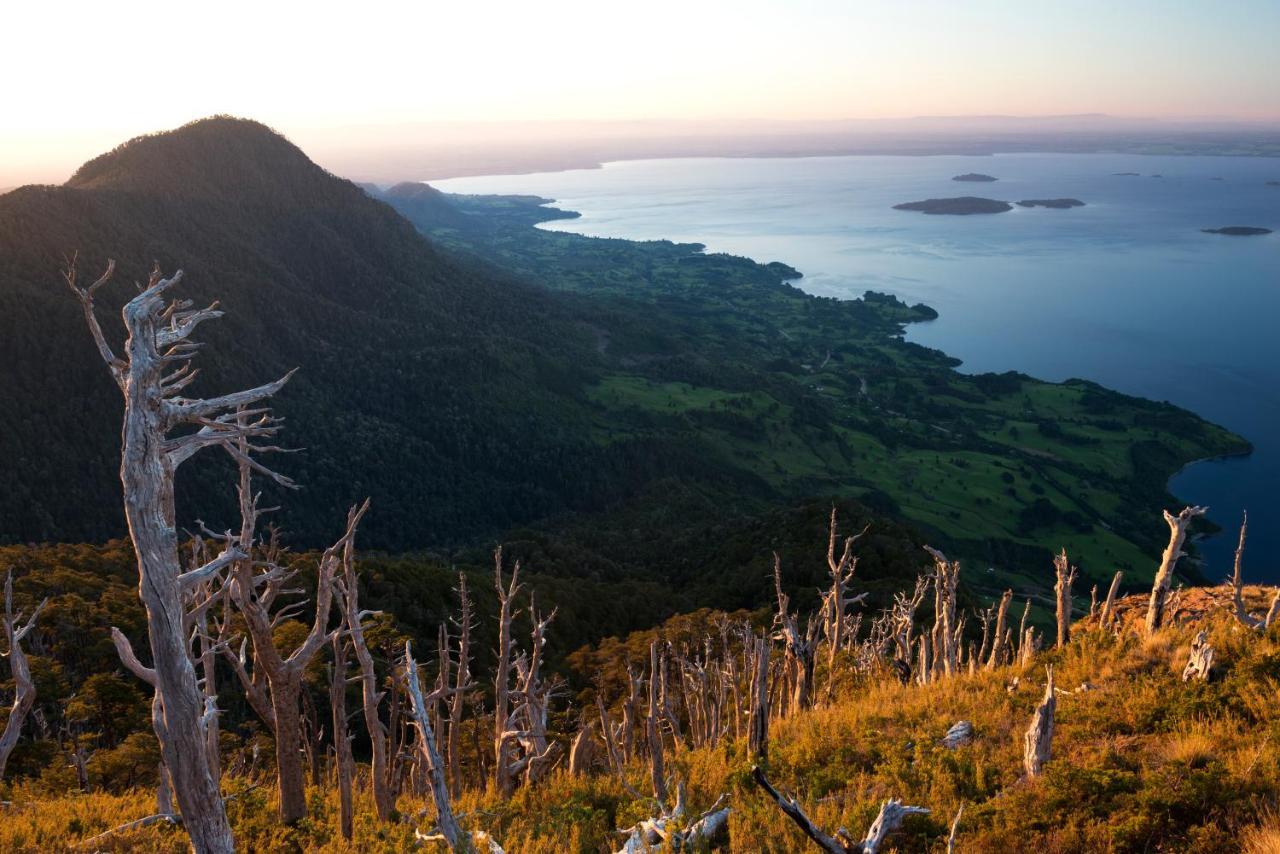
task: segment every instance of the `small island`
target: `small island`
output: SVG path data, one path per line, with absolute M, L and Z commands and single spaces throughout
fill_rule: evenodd
M 1112 174 L 1115 176 L 1126 176 L 1139 177 L 1141 173 L 1135 172 L 1118 172 Z
M 1018 201 L 1016 204 L 1021 207 L 1031 208 L 1036 207 L 1040 207 L 1058 209 L 1064 209 L 1078 207 L 1086 205 L 1083 201 L 1072 198 L 1059 198 L 1055 199 L 1031 199 Z
M 1012 210 L 1012 205 L 1003 201 L 977 197 L 965 197 L 931 199 L 894 205 L 894 209 L 921 212 L 928 214 L 945 215 L 994 214 Z
M 1256 236 L 1269 234 L 1273 231 L 1267 228 L 1246 226 L 1226 226 L 1228 227 L 1200 229 L 1203 233 L 1236 236 Z
M 1266 182 L 1266 186 L 1271 186 L 1280 187 L 1280 180 L 1272 180 Z
M 962 182 L 994 182 L 998 180 L 996 177 L 980 173 L 967 173 L 955 176 L 950 180 Z

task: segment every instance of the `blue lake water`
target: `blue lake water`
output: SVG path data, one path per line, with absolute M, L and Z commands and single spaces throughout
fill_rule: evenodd
M 1185 502 L 1207 504 L 1227 532 L 1200 544 L 1212 578 L 1228 573 L 1241 510 L 1251 514 L 1245 572 L 1253 580 L 1280 581 L 1280 350 L 1280 185 L 1280 160 L 1176 156 L 1018 154 L 990 156 L 868 156 L 784 159 L 678 159 L 611 163 L 597 170 L 455 179 L 434 184 L 449 193 L 538 193 L 583 216 L 544 227 L 598 236 L 701 242 L 712 250 L 789 263 L 805 274 L 798 286 L 815 294 L 852 298 L 871 288 L 936 307 L 939 320 L 910 327 L 908 338 L 959 357 L 972 372 L 1017 370 L 1052 381 L 1081 376 L 1125 392 L 1174 402 L 1246 436 L 1257 448 L 1250 457 L 1194 464 L 1172 480 L 1172 491 Z M 1008 200 L 1075 197 L 1087 206 L 1068 210 L 1022 209 L 996 215 L 940 216 L 891 210 L 899 202 L 966 195 Z M 1230 225 L 1263 226 L 1278 232 L 1257 238 L 1202 234 L 1199 229 Z M 951 177 L 968 171 L 995 175 L 996 183 L 953 183 Z

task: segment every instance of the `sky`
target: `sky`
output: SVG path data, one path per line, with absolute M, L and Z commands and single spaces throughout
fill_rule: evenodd
M 296 138 L 322 140 L 331 147 L 403 123 L 452 122 L 891 118 L 921 115 L 1102 113 L 1159 118 L 1211 117 L 1280 121 L 1280 1 L 1122 0 L 731 0 L 502 0 L 246 2 L 83 2 L 14 0 L 0 19 L 0 188 L 27 180 L 64 181 L 77 164 L 125 139 L 219 112 L 257 118 Z

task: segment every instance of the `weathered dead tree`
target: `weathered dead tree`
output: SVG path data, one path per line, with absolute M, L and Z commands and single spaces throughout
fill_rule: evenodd
M 276 627 L 294 618 L 306 604 L 306 599 L 281 605 L 280 596 L 298 592 L 285 587 L 297 573 L 281 565 L 275 545 L 264 551 L 257 545 L 257 521 L 263 513 L 252 485 L 252 450 L 244 438 L 239 438 L 236 456 L 239 464 L 239 498 L 242 528 L 233 542 L 244 556 L 235 562 L 230 581 L 231 597 L 244 622 L 252 648 L 252 674 L 239 657 L 226 648 L 226 657 L 247 691 L 260 694 L 255 708 L 269 704 L 269 715 L 263 718 L 275 738 L 280 821 L 290 825 L 306 817 L 305 772 L 301 759 L 304 742 L 300 704 L 304 671 L 322 647 L 331 642 L 333 635 L 328 627 L 336 580 L 345 555 L 352 546 L 358 525 L 370 502 L 349 509 L 344 535 L 322 553 L 318 566 L 313 620 L 305 639 L 287 655 L 275 646 Z M 267 703 L 262 703 L 261 690 L 265 680 Z
M 34 629 L 37 618 L 47 603 L 47 599 L 43 600 L 33 611 L 30 617 L 20 625 L 21 613 L 15 614 L 13 608 L 13 575 L 11 569 L 7 575 L 4 590 L 4 632 L 8 649 L 7 654 L 15 689 L 14 700 L 11 706 L 4 730 L 0 735 L 0 780 L 2 780 L 7 762 L 19 739 L 23 725 L 35 702 L 36 689 L 21 641 Z
M 459 572 L 459 585 L 457 589 L 460 605 L 459 616 L 455 624 L 459 634 L 458 660 L 453 692 L 450 701 L 449 722 L 447 738 L 447 763 L 452 795 L 456 797 L 460 796 L 463 784 L 461 762 L 461 733 L 466 698 L 471 685 L 470 665 L 471 661 L 471 633 L 474 628 L 474 619 L 465 574 Z
M 513 641 L 511 624 L 515 597 L 519 589 L 518 584 L 520 561 L 515 562 L 509 584 L 503 585 L 503 553 L 500 545 L 495 551 L 495 584 L 499 600 L 499 634 L 496 667 L 494 681 L 494 753 L 495 757 L 494 782 L 497 789 L 504 797 L 510 795 L 514 787 L 512 768 L 512 740 L 507 736 L 510 714 L 510 677 Z
M 550 699 L 557 685 L 542 681 L 541 670 L 544 654 L 546 629 L 554 618 L 557 610 L 545 617 L 540 616 L 532 596 L 529 611 L 532 628 L 530 653 L 518 655 L 513 663 L 517 678 L 515 688 L 509 694 L 517 702 L 510 711 L 502 738 L 518 747 L 518 751 L 508 751 L 511 758 L 509 770 L 512 779 L 523 773 L 525 785 L 531 785 L 542 779 L 554 766 L 560 755 L 560 744 L 550 740 L 547 729 Z
M 963 803 L 957 811 L 950 828 L 946 850 L 947 854 L 955 854 L 957 834 L 960 821 L 962 817 L 964 808 Z
M 751 755 L 763 759 L 767 759 L 768 747 L 768 728 L 770 713 L 769 701 L 770 687 L 770 657 L 771 645 L 767 637 L 751 637 L 753 649 L 749 671 L 751 675 L 748 744 Z
M 985 662 L 985 669 L 990 670 L 994 669 L 1005 661 L 1008 653 L 1007 620 L 1007 614 L 1014 592 L 1010 589 L 1005 591 L 998 606 L 992 645 L 989 656 Z
M 940 669 L 948 676 L 959 674 L 959 653 L 960 641 L 957 620 L 957 593 L 960 565 L 958 561 L 949 561 L 943 553 L 925 545 L 925 550 L 931 555 L 935 563 L 934 576 L 935 598 L 935 626 L 930 645 L 933 653 L 934 668 Z
M 444 764 L 439 754 L 428 714 L 428 703 L 422 694 L 417 665 L 412 656 L 410 642 L 405 643 L 405 678 L 412 705 L 412 718 L 418 733 L 418 750 L 428 773 L 430 790 L 437 814 L 437 825 L 450 850 L 459 854 L 468 854 L 474 850 L 470 836 L 461 829 L 453 813 L 446 778 Z
M 1037 777 L 1051 757 L 1051 751 L 1056 703 L 1052 664 L 1046 667 L 1047 679 L 1044 697 L 1033 713 L 1031 722 L 1024 736 L 1024 769 L 1028 777 Z
M 847 598 L 848 586 L 856 570 L 857 559 L 852 552 L 854 543 L 865 535 L 870 526 L 865 527 L 859 534 L 845 538 L 840 556 L 836 557 L 838 535 L 837 512 L 833 506 L 830 518 L 827 560 L 832 584 L 823 597 L 823 628 L 828 647 L 828 669 L 826 696 L 829 702 L 833 696 L 835 668 L 835 659 L 845 640 L 845 619 L 848 606 L 855 601 Z
M 221 447 L 235 457 L 239 440 L 274 435 L 279 425 L 262 407 L 248 411 L 255 420 L 247 424 L 238 413 L 276 394 L 291 375 L 252 389 L 207 399 L 191 399 L 181 394 L 198 375 L 189 362 L 199 347 L 188 338 L 201 322 L 222 316 L 216 304 L 194 310 L 190 301 L 165 302 L 165 294 L 182 280 L 182 270 L 165 279 L 157 265 L 139 294 L 126 304 L 122 313 L 127 335 L 124 358 L 116 357 L 96 318 L 94 294 L 110 280 L 116 266 L 109 260 L 106 272 L 87 288 L 79 287 L 74 259 L 63 273 L 66 283 L 78 299 L 95 345 L 124 398 L 121 475 L 127 524 L 138 560 L 140 596 L 147 612 L 148 635 L 162 710 L 157 735 L 192 845 L 199 852 L 231 852 L 234 846 L 218 781 L 212 778 L 206 737 L 205 698 L 197 681 L 184 620 L 184 591 L 245 555 L 225 552 L 203 567 L 183 573 L 179 558 L 174 502 L 174 481 L 179 466 L 205 447 Z M 280 483 L 288 480 L 271 473 Z
M 781 563 L 779 555 L 774 552 L 774 577 L 778 608 L 773 621 L 778 636 L 783 642 L 784 658 L 788 682 L 791 686 L 790 705 L 786 711 L 791 714 L 810 707 L 813 699 L 813 685 L 819 624 L 814 616 L 810 616 L 803 634 L 799 628 L 798 617 L 789 610 L 790 598 L 783 592 L 781 580 Z
M 1146 632 L 1151 635 L 1164 624 L 1166 601 L 1177 562 L 1183 555 L 1182 547 L 1185 541 L 1188 529 L 1193 519 L 1206 513 L 1208 508 L 1204 506 L 1187 506 L 1176 517 L 1165 510 L 1163 514 L 1170 530 L 1170 537 L 1154 580 L 1146 618 Z
M 768 794 L 785 814 L 822 850 L 831 854 L 876 854 L 888 836 L 900 828 L 905 817 L 914 814 L 928 814 L 931 810 L 916 806 L 904 806 L 900 800 L 891 798 L 883 803 L 878 814 L 862 840 L 854 840 L 844 828 L 837 829 L 835 837 L 829 835 L 816 826 L 807 816 L 794 798 L 785 796 L 772 786 L 758 766 L 752 766 L 752 777 L 756 784 Z
M 332 734 L 334 749 L 334 769 L 339 795 L 339 821 L 341 834 L 348 842 L 353 838 L 353 782 L 355 767 L 351 746 L 351 735 L 347 724 L 346 697 L 348 663 L 346 644 L 342 637 L 334 636 L 331 641 L 333 660 L 330 672 L 330 701 L 332 716 Z
M 1276 589 L 1267 613 L 1262 617 L 1257 617 L 1250 613 L 1245 605 L 1243 597 L 1243 577 L 1242 573 L 1243 557 L 1247 532 L 1247 511 L 1243 517 L 1239 532 L 1238 544 L 1235 553 L 1232 580 L 1232 596 L 1233 614 L 1242 625 L 1252 629 L 1268 630 L 1280 614 L 1280 588 Z
M 389 821 L 395 808 L 399 790 L 399 778 L 391 758 L 397 754 L 395 735 L 382 717 L 381 706 L 384 693 L 380 688 L 373 657 L 364 634 L 364 620 L 377 612 L 361 610 L 359 602 L 359 581 L 354 560 L 354 540 L 347 542 L 342 555 L 342 573 L 333 580 L 336 596 L 343 618 L 343 625 L 357 662 L 362 695 L 362 712 L 370 742 L 371 765 L 370 782 L 378 821 Z M 398 720 L 393 709 L 390 719 L 393 724 Z
M 1077 574 L 1077 568 L 1069 564 L 1065 549 L 1053 558 L 1056 576 L 1055 591 L 1057 634 L 1056 646 L 1061 649 L 1069 642 L 1072 613 L 1072 602 L 1071 589 Z
M 1118 590 L 1124 575 L 1123 571 L 1117 571 L 1114 576 L 1108 591 L 1106 598 L 1099 614 L 1099 626 L 1104 630 L 1108 628 L 1115 617 L 1114 605 Z
M 618 831 L 628 835 L 623 847 L 615 854 L 655 854 L 659 851 L 702 850 L 710 845 L 726 830 L 731 809 L 721 806 L 727 795 L 721 795 L 709 810 L 704 812 L 683 831 L 674 828 L 682 825 L 686 810 L 684 783 L 677 785 L 677 801 L 669 810 L 661 800 L 658 804 L 659 816 L 642 820 L 634 826 Z
M 1181 674 L 1182 681 L 1198 680 L 1205 681 L 1209 680 L 1215 656 L 1215 648 L 1208 642 L 1207 631 L 1201 630 L 1197 635 L 1192 643 L 1188 660 Z
M 650 763 L 652 790 L 659 803 L 665 803 L 668 796 L 666 785 L 664 763 L 664 752 L 660 727 L 661 711 L 659 705 L 659 659 L 658 640 L 654 639 L 650 645 L 650 676 L 648 682 L 648 704 L 646 720 L 646 734 Z

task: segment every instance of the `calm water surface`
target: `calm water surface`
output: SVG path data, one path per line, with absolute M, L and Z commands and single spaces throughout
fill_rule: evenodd
M 909 327 L 909 339 L 956 355 L 970 372 L 1018 370 L 1047 380 L 1086 377 L 1121 391 L 1180 404 L 1247 437 L 1257 448 L 1249 458 L 1197 463 L 1174 478 L 1171 488 L 1181 500 L 1211 505 L 1211 516 L 1230 531 L 1203 544 L 1212 577 L 1229 572 L 1235 525 L 1246 506 L 1251 519 L 1246 568 L 1251 579 L 1280 581 L 1280 319 L 1280 185 L 1280 159 L 1031 154 L 1023 155 L 920 157 L 870 156 L 790 159 L 679 159 L 612 163 L 599 170 L 457 179 L 436 183 L 444 191 L 466 193 L 532 193 L 557 199 L 557 206 L 581 212 L 583 217 L 544 226 L 596 236 L 700 242 L 712 250 L 787 262 L 806 275 L 797 285 L 814 294 L 852 298 L 872 288 L 935 307 L 939 320 Z M 890 209 L 899 202 L 962 194 L 1008 200 L 1073 197 L 1088 203 L 1073 210 L 1024 209 L 988 216 L 933 216 Z M 1278 233 L 1261 237 L 1202 235 L 1201 227 L 1260 225 Z M 995 175 L 997 183 L 953 183 L 951 176 L 969 171 Z

